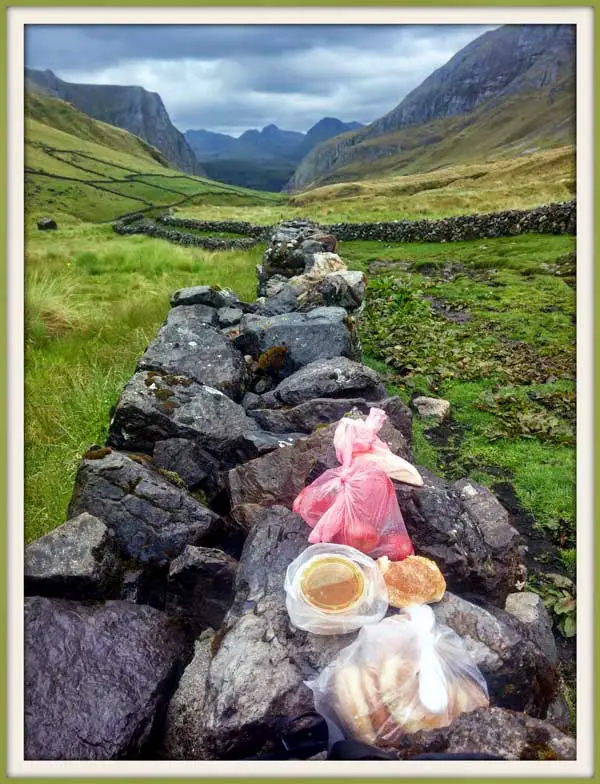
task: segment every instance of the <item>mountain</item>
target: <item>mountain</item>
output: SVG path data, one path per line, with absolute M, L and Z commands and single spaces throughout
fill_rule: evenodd
M 300 163 L 287 187 L 292 193 L 315 185 L 370 176 L 382 171 L 413 172 L 461 160 L 474 160 L 473 156 L 503 155 L 534 148 L 569 143 L 574 140 L 575 87 L 575 27 L 571 25 L 508 25 L 484 34 L 465 47 L 409 94 L 389 113 L 360 130 L 333 137 L 315 147 Z
M 272 123 L 261 130 L 253 129 L 247 130 L 237 138 L 228 135 L 202 130 L 187 130 L 184 135 L 208 175 L 213 178 L 228 183 L 252 188 L 279 191 L 291 177 L 297 164 L 315 145 L 340 133 L 362 127 L 359 122 L 344 123 L 337 118 L 323 118 L 305 133 L 280 129 Z
M 125 130 L 140 137 L 159 150 L 172 165 L 185 172 L 199 174 L 203 173 L 194 153 L 182 134 L 172 124 L 160 96 L 138 86 L 92 85 L 69 83 L 60 79 L 50 70 L 42 71 L 25 68 L 26 81 L 40 87 L 49 95 L 62 99 L 92 118 Z

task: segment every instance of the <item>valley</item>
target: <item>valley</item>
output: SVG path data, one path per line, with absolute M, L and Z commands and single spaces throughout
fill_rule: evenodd
M 559 203 L 575 211 L 576 163 L 572 30 L 523 31 L 507 26 L 477 38 L 405 97 L 390 112 L 367 125 L 326 117 L 301 134 L 272 124 L 234 136 L 203 130 L 179 131 L 171 121 L 158 94 L 139 88 L 68 83 L 48 71 L 28 71 L 25 110 L 25 542 L 31 542 L 64 522 L 81 455 L 106 443 L 111 416 L 122 389 L 169 313 L 171 292 L 191 286 L 228 287 L 244 302 L 257 304 L 257 274 L 275 226 L 291 219 L 313 220 L 323 231 L 333 224 L 437 220 L 544 208 Z M 499 228 L 475 239 L 421 242 L 338 238 L 336 251 L 349 269 L 364 273 L 369 284 L 364 305 L 354 317 L 365 364 L 378 373 L 388 392 L 411 408 L 414 464 L 450 483 L 466 477 L 495 493 L 521 537 L 527 571 L 526 589 L 541 595 L 550 609 L 561 658 L 561 692 L 575 730 L 576 536 L 576 319 L 577 243 L 573 228 L 556 221 L 552 229 Z M 451 415 L 441 424 L 418 414 L 414 402 L 420 395 L 448 400 Z M 216 228 L 184 227 L 185 219 L 224 222 Z M 239 221 L 259 227 L 244 247 Z M 519 55 L 508 62 L 501 50 L 518 40 Z M 40 230 L 45 217 L 57 222 L 55 230 Z M 146 234 L 133 231 L 144 224 L 152 229 Z

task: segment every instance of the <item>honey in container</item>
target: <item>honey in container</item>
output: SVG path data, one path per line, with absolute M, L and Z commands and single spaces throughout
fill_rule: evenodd
M 343 634 L 360 628 L 366 624 L 378 622 L 386 613 L 388 606 L 387 591 L 382 574 L 374 560 L 352 547 L 328 543 L 320 543 L 309 547 L 292 562 L 287 569 L 284 586 L 286 594 L 286 605 L 292 624 L 296 627 L 317 634 Z
M 309 561 L 302 572 L 300 578 L 300 590 L 306 601 L 314 607 L 328 613 L 342 612 L 356 605 L 363 596 L 365 588 L 365 579 L 362 569 L 350 559 L 342 556 L 320 556 Z

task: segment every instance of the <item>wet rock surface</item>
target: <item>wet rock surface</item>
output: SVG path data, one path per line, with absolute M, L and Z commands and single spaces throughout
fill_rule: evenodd
M 119 601 L 88 605 L 68 600 L 33 597 L 25 599 L 25 758 L 29 760 L 118 760 L 139 756 L 152 739 L 158 723 L 158 718 L 165 709 L 186 659 L 185 637 L 166 615 L 152 608 Z
M 181 553 L 187 544 L 200 544 L 218 535 L 221 528 L 225 530 L 224 525 L 216 514 L 201 504 L 185 491 L 145 466 L 118 452 L 113 452 L 100 459 L 82 459 L 76 478 L 74 491 L 68 513 L 73 517 L 84 512 L 93 513 L 115 532 L 120 547 L 126 558 L 133 558 L 141 564 L 163 565 Z
M 508 514 L 500 504 L 488 497 L 488 491 L 470 482 L 453 486 L 420 467 L 424 487 L 414 488 L 396 483 L 396 491 L 401 511 L 416 552 L 437 562 L 445 578 L 449 589 L 458 592 L 476 593 L 503 604 L 508 594 L 514 591 L 523 569 L 520 558 L 518 532 L 508 523 Z M 467 503 L 461 497 L 468 493 Z M 478 496 L 483 496 L 484 501 L 479 503 Z
M 38 595 L 71 598 L 90 598 L 117 597 L 120 591 L 121 565 L 119 548 L 114 532 L 99 519 L 83 512 L 27 546 L 25 550 L 25 564 L 24 571 L 26 595 Z
M 188 545 L 181 554 L 170 564 L 167 587 L 166 608 L 170 615 L 177 616 L 190 630 L 195 638 L 206 628 L 219 628 L 233 601 L 233 585 L 238 564 L 236 560 L 222 551 L 214 548 L 198 547 Z

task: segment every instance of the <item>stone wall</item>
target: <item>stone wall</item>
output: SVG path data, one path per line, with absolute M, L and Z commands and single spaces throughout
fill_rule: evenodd
M 244 238 L 234 239 L 230 238 L 208 237 L 197 236 L 188 232 L 183 232 L 149 219 L 131 219 L 124 221 L 123 220 L 113 223 L 113 230 L 120 235 L 130 235 L 141 234 L 166 240 L 178 245 L 204 248 L 210 250 L 250 249 L 259 243 L 260 239 Z
M 306 224 L 278 227 L 271 255 L 285 265 L 284 247 L 307 258 L 300 290 L 320 293 L 307 310 L 300 310 L 292 282 L 266 280 L 270 296 L 245 304 L 226 288 L 199 286 L 174 292 L 167 320 L 144 353 L 112 412 L 106 445 L 92 445 L 80 461 L 67 522 L 27 547 L 25 565 L 25 758 L 30 759 L 254 759 L 296 746 L 293 758 L 308 758 L 311 747 L 298 748 L 308 733 L 323 733 L 323 723 L 315 713 L 306 675 L 320 671 L 354 636 L 318 637 L 290 626 L 283 587 L 286 568 L 308 545 L 308 526 L 290 510 L 296 494 L 324 471 L 338 465 L 332 440 L 342 415 L 363 416 L 376 404 L 389 417 L 379 434 L 395 453 L 411 461 L 411 410 L 397 397 L 388 397 L 377 374 L 361 363 L 354 316 L 340 304 L 364 293 L 347 269 L 329 272 L 321 251 L 306 245 Z M 518 534 L 492 492 L 466 479 L 452 484 L 423 470 L 423 488 L 394 483 L 398 500 L 417 553 L 436 559 L 449 590 L 434 608 L 437 619 L 464 637 L 488 684 L 492 707 L 439 733 L 419 734 L 419 751 L 485 749 L 491 744 L 509 759 L 574 759 L 576 742 L 545 720 L 557 693 L 556 647 L 541 602 L 532 621 L 518 620 L 523 577 Z M 320 285 L 327 277 L 345 275 L 347 286 L 326 288 L 333 304 L 322 305 Z

